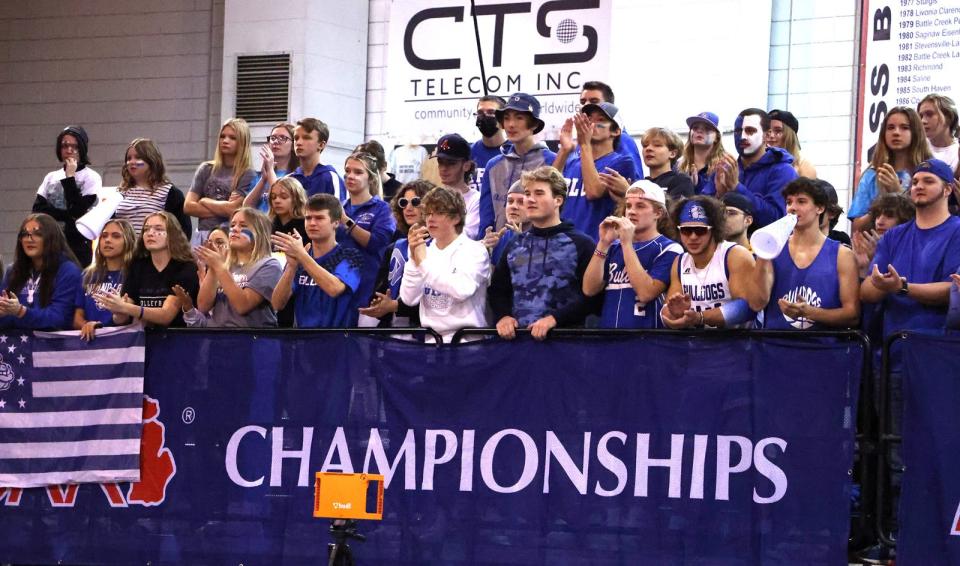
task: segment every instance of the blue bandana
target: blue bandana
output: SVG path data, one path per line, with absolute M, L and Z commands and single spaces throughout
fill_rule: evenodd
M 710 221 L 703 206 L 699 202 L 693 201 L 689 202 L 685 203 L 679 217 L 679 225 L 681 226 L 693 223 L 696 224 L 710 226 Z

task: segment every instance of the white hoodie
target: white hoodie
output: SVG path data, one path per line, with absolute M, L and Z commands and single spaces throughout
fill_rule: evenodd
M 484 328 L 488 326 L 486 296 L 492 270 L 489 255 L 484 245 L 462 233 L 444 249 L 439 249 L 434 241 L 427 246 L 425 259 L 420 266 L 416 266 L 412 258 L 406 263 L 400 289 L 400 299 L 408 305 L 419 304 L 421 325 L 435 330 L 447 343 L 457 330 L 468 327 Z

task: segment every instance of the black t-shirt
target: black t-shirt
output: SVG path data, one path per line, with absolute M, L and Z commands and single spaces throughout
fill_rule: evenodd
M 695 187 L 691 179 L 686 175 L 672 171 L 669 171 L 654 178 L 647 177 L 656 184 L 664 188 L 668 198 L 675 201 L 681 198 L 694 196 L 695 192 Z
M 289 234 L 295 230 L 299 233 L 304 244 L 309 242 L 305 228 L 305 218 L 293 218 L 287 224 L 282 224 L 279 217 L 274 217 L 270 233 L 282 232 L 280 233 Z
M 397 180 L 393 174 L 388 173 L 389 180 L 383 182 L 382 191 L 382 196 L 383 200 L 389 202 L 400 188 L 404 185 L 404 184 Z
M 135 259 L 131 264 L 124 287 L 124 292 L 137 304 L 146 308 L 161 308 L 167 297 L 174 294 L 172 289 L 174 285 L 179 285 L 185 289 L 192 299 L 196 303 L 199 284 L 196 265 L 192 262 L 186 262 L 172 259 L 161 273 L 157 271 L 150 257 Z M 169 326 L 174 327 L 184 327 L 182 312 L 178 310 L 177 316 Z

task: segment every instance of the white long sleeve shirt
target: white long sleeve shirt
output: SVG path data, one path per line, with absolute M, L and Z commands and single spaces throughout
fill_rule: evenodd
M 487 328 L 489 318 L 487 312 L 486 295 L 492 271 L 488 252 L 481 242 L 472 240 L 463 232 L 444 249 L 439 249 L 434 241 L 427 246 L 425 259 L 418 267 L 412 258 L 406 263 L 400 289 L 400 297 L 404 303 L 411 305 L 419 303 L 421 325 L 435 330 L 447 343 L 457 330 L 468 327 Z

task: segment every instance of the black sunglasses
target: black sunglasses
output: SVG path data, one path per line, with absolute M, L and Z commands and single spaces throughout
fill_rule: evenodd
M 407 207 L 408 205 L 412 204 L 414 208 L 420 207 L 421 203 L 421 197 L 413 197 L 412 199 L 402 198 L 398 199 L 398 204 L 399 208 L 403 209 Z
M 708 226 L 683 226 L 678 229 L 682 235 L 691 236 L 689 235 L 703 236 L 707 234 L 712 228 Z

